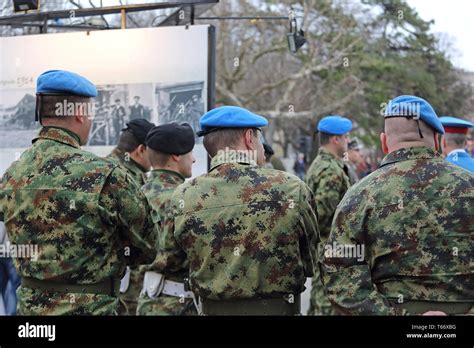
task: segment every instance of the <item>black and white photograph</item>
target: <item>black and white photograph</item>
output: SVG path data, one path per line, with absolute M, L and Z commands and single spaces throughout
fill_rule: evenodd
M 31 144 L 31 140 L 38 131 L 40 127 L 31 116 L 35 113 L 36 98 L 34 90 L 28 89 L 12 89 L 4 90 L 0 89 L 0 149 L 5 148 L 15 148 L 26 147 Z
M 199 120 L 206 110 L 204 101 L 206 96 L 204 88 L 204 81 L 193 82 L 169 84 L 164 85 L 156 84 L 155 90 L 159 116 L 159 124 L 169 123 L 173 122 L 180 123 L 189 123 L 195 132 L 199 131 Z
M 156 114 L 153 109 L 153 100 L 154 96 L 152 83 L 145 83 L 141 84 L 97 85 L 98 95 L 95 99 L 95 114 L 93 118 L 93 124 L 90 135 L 88 145 L 93 146 L 109 146 L 117 144 L 120 133 L 126 126 L 129 121 L 136 119 L 145 119 L 151 122 L 156 122 Z

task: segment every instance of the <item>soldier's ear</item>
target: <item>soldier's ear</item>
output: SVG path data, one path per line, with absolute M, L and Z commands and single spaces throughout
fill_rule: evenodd
M 380 135 L 380 139 L 383 153 L 386 154 L 390 153 L 389 152 L 387 142 L 387 136 L 383 131 Z
M 146 152 L 146 146 L 142 144 L 140 144 L 139 147 L 139 152 L 145 154 Z
M 254 130 L 249 128 L 244 131 L 244 138 L 245 146 L 250 149 L 254 149 L 255 147 L 255 140 L 253 131 Z
M 85 122 L 85 117 L 84 117 L 80 114 L 78 114 L 74 116 L 75 121 L 81 124 L 84 124 Z

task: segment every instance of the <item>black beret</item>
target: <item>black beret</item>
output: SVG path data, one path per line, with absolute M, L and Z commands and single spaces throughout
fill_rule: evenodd
M 357 139 L 355 138 L 351 140 L 348 144 L 348 149 L 353 150 L 360 150 L 361 148 L 361 147 Z
M 145 145 L 146 137 L 148 133 L 155 125 L 156 124 L 151 123 L 145 119 L 134 119 L 128 123 L 126 128 L 122 129 L 122 131 L 126 131 L 127 130 L 131 132 L 139 142 L 141 144 Z
M 270 156 L 270 157 L 274 155 L 274 152 L 273 148 L 269 145 L 264 143 L 263 145 L 264 149 L 265 155 Z
M 185 123 L 180 124 L 176 123 L 170 123 L 166 124 L 160 125 L 151 129 L 146 138 L 146 146 L 152 149 L 166 154 L 183 155 L 193 150 L 195 143 L 195 135 L 193 129 L 189 124 Z

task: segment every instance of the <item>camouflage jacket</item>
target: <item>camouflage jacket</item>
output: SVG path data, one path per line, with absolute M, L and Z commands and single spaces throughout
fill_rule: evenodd
M 332 221 L 336 208 L 339 203 L 350 186 L 350 180 L 347 173 L 347 168 L 342 160 L 337 159 L 324 148 L 320 148 L 318 155 L 313 162 L 308 170 L 305 181 L 313 192 L 316 204 L 316 208 L 322 244 L 326 241 L 329 235 Z
M 474 175 L 443 160 L 440 155 L 425 146 L 396 150 L 384 158 L 379 169 L 365 178 L 349 190 L 337 209 L 328 243 L 324 246 L 323 281 L 331 301 L 343 314 L 400 314 L 399 310 L 392 307 L 391 302 L 413 300 L 458 302 L 474 300 L 474 277 L 472 265 L 474 257 L 472 244 L 474 233 Z M 332 252 L 347 246 L 364 247 L 362 259 L 341 253 L 336 258 Z
M 137 191 L 146 183 L 146 175 L 145 177 L 146 170 L 130 157 L 130 154 L 124 152 L 117 148 L 116 148 L 105 158 L 112 161 L 113 161 L 123 168 L 135 182 Z M 137 267 L 131 267 L 130 272 L 129 285 L 127 291 L 120 294 L 120 298 L 125 302 L 125 306 L 127 310 L 128 315 L 133 315 L 135 311 L 133 303 L 136 303 L 143 285 L 142 277 Z
M 146 182 L 146 178 L 145 173 L 148 171 L 131 158 L 129 154 L 122 151 L 115 147 L 114 149 L 106 158 L 110 160 L 116 161 L 116 163 L 120 164 L 132 177 L 137 183 L 138 187 L 142 187 Z
M 21 276 L 70 284 L 87 284 L 101 282 L 111 277 L 118 278 L 123 276 L 126 264 L 137 264 L 151 262 L 156 254 L 154 247 L 156 231 L 148 212 L 150 208 L 143 194 L 137 194 L 135 184 L 128 175 L 116 165 L 80 148 L 77 136 L 71 132 L 57 127 L 43 127 L 33 145 L 23 153 L 19 160 L 13 163 L 5 173 L 0 185 L 0 220 L 4 219 L 12 244 L 38 245 L 38 259 L 15 258 L 16 266 Z
M 172 203 L 175 208 L 174 217 L 166 222 L 165 229 L 174 228 L 174 236 L 187 255 L 190 267 L 190 279 L 192 290 L 203 298 L 216 299 L 242 299 L 275 297 L 302 293 L 307 276 L 311 278 L 316 261 L 316 251 L 319 235 L 316 216 L 313 210 L 313 197 L 308 187 L 295 176 L 281 171 L 259 167 L 245 154 L 240 153 L 238 159 L 235 152 L 225 156 L 217 155 L 212 159 L 210 172 L 180 185 L 173 194 Z
M 161 229 L 166 216 L 170 215 L 170 200 L 173 193 L 177 186 L 184 183 L 185 179 L 182 175 L 176 172 L 167 170 L 152 170 L 147 183 L 141 189 L 148 199 L 153 210 L 152 214 L 155 224 L 159 226 L 159 232 L 157 242 L 157 248 L 158 252 L 154 262 L 150 265 L 144 266 L 140 268 L 142 273 L 150 270 L 164 274 L 167 279 L 183 282 L 183 278 L 187 277 L 188 271 L 188 265 L 186 255 L 178 245 L 175 239 L 172 231 Z

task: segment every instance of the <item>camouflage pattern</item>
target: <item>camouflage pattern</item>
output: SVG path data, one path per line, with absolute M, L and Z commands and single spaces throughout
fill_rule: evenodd
M 134 181 L 117 165 L 81 149 L 77 135 L 65 129 L 53 127 L 43 127 L 33 145 L 23 153 L 19 160 L 13 163 L 3 176 L 0 187 L 0 219 L 5 221 L 11 242 L 15 244 L 29 244 L 38 246 L 38 259 L 16 258 L 15 263 L 19 276 L 68 284 L 88 284 L 99 283 L 111 278 L 119 279 L 123 276 L 126 264 L 141 264 L 152 261 L 156 253 L 154 247 L 156 231 L 148 212 L 150 208 L 143 194 L 137 194 Z M 19 295 L 19 314 L 51 315 L 60 314 L 115 314 L 118 308 L 118 299 L 107 295 L 61 293 L 21 288 L 17 291 Z
M 312 208 L 314 204 L 312 194 L 308 187 L 295 176 L 281 171 L 260 167 L 244 153 L 228 152 L 227 156 L 219 154 L 212 159 L 209 173 L 202 175 L 179 186 L 173 194 L 172 203 L 175 208 L 174 218 L 167 220 L 164 229 L 175 229 L 174 236 L 188 256 L 191 289 L 197 296 L 214 300 L 273 298 L 299 294 L 304 291 L 305 277 L 312 277 L 317 255 L 316 251 L 319 235 L 316 216 Z
M 135 315 L 137 308 L 137 302 L 142 286 L 141 276 L 138 267 L 130 267 L 130 273 L 129 286 L 126 292 L 120 294 L 120 300 L 122 307 L 120 314 L 123 315 Z M 106 158 L 119 164 L 135 181 L 137 186 L 137 190 L 145 184 L 146 180 L 145 173 L 148 171 L 131 158 L 129 153 L 126 153 L 115 147 L 114 149 Z
M 136 182 L 136 183 L 139 188 L 143 186 L 146 182 L 146 175 L 147 170 L 131 158 L 129 153 L 124 152 L 117 148 L 116 147 L 106 158 L 110 160 L 114 161 L 120 165 L 124 169 L 125 169 Z
M 194 303 L 192 299 L 179 298 L 162 294 L 157 299 L 151 299 L 147 296 L 141 296 L 138 301 L 137 315 L 152 316 L 192 316 L 197 315 L 197 312 Z
M 314 194 L 321 238 L 321 245 L 324 245 L 329 235 L 332 221 L 337 206 L 350 186 L 350 180 L 348 174 L 347 168 L 343 161 L 334 157 L 330 152 L 320 147 L 318 155 L 313 162 L 308 170 L 305 180 L 308 185 Z M 334 315 L 334 311 L 324 291 L 320 278 L 319 269 L 315 269 L 315 277 L 313 277 L 308 315 Z
M 330 257 L 323 248 L 325 256 L 322 263 L 323 279 L 329 298 L 336 307 L 338 313 L 347 314 L 382 315 L 405 314 L 400 309 L 393 306 L 400 301 L 419 300 L 438 302 L 468 302 L 474 300 L 474 280 L 472 264 L 474 257 L 472 243 L 474 232 L 474 175 L 445 161 L 438 153 L 426 146 L 396 150 L 384 158 L 379 169 L 365 178 L 349 190 L 337 209 L 328 243 L 325 247 L 336 245 L 364 245 L 364 260 L 360 261 L 352 257 Z
M 189 266 L 186 258 L 186 254 L 181 250 L 177 244 L 172 231 L 160 229 L 157 242 L 158 253 L 152 264 L 140 267 L 141 282 L 143 286 L 143 275 L 145 271 L 152 271 L 163 274 L 166 279 L 178 282 L 183 283 L 188 276 L 188 270 Z M 161 226 L 165 220 L 166 216 L 170 214 L 170 201 L 172 194 L 177 186 L 184 183 L 185 179 L 182 175 L 176 172 L 167 170 L 153 170 L 147 183 L 142 187 L 142 191 L 148 199 L 153 210 L 153 219 L 156 224 Z M 197 314 L 192 299 L 187 299 L 170 296 L 162 294 L 156 299 L 150 299 L 146 293 L 139 298 L 137 315 L 190 315 Z

